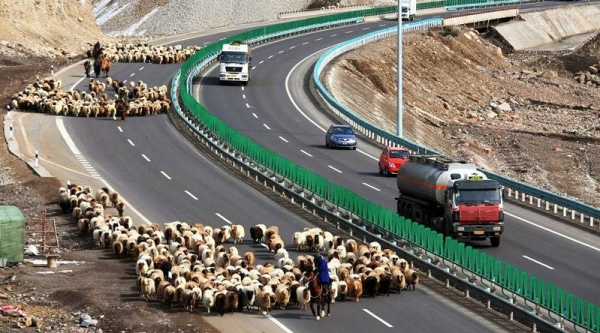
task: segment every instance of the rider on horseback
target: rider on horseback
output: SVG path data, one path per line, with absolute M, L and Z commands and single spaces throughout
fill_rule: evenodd
M 99 41 L 97 41 L 93 48 L 93 54 L 96 55 L 97 55 L 100 50 L 101 46 Z
M 323 256 L 318 252 L 315 256 L 315 268 L 317 272 L 318 280 L 322 287 L 322 295 L 326 295 L 329 296 L 330 289 L 332 281 L 329 275 L 329 270 L 327 264 L 327 262 Z

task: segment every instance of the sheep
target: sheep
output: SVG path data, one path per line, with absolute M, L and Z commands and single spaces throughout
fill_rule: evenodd
M 363 282 L 363 293 L 373 298 L 377 295 L 378 291 L 378 286 L 379 282 L 377 276 L 371 274 L 367 276 Z
M 402 290 L 406 288 L 406 280 L 403 273 L 401 271 L 399 267 L 393 267 L 391 271 L 392 278 L 391 279 L 391 284 L 390 288 L 392 289 L 396 289 L 398 295 Z
M 403 272 L 406 282 L 406 286 L 410 291 L 410 286 L 412 286 L 412 290 L 414 291 L 419 281 L 419 272 L 411 268 L 409 268 L 404 272 Z
M 244 225 L 235 224 L 231 226 L 231 236 L 233 239 L 234 244 L 239 243 L 243 243 L 243 239 L 245 236 L 245 230 L 243 226 Z
M 262 224 L 258 224 L 253 227 L 250 228 L 250 234 L 253 241 L 253 244 L 259 244 L 263 242 L 263 240 L 266 230 L 266 225 Z
M 276 302 L 282 310 L 286 308 L 290 300 L 290 291 L 287 285 L 281 284 L 277 286 L 275 290 Z
M 305 286 L 301 286 L 296 289 L 296 297 L 299 303 L 301 311 L 302 310 L 306 310 L 306 306 L 310 301 L 311 296 L 309 288 Z
M 361 279 L 359 275 L 355 274 L 354 274 L 350 276 L 349 281 L 346 281 L 348 286 L 348 296 L 354 298 L 356 302 L 359 302 L 360 297 L 361 297 L 363 292 Z
M 234 310 L 238 308 L 239 304 L 239 296 L 237 291 L 233 291 L 229 290 L 231 291 L 227 291 L 226 295 L 225 295 L 227 299 L 228 310 L 233 314 Z
M 271 309 L 271 300 L 270 295 L 263 289 L 266 287 L 258 287 L 256 290 L 256 303 L 259 308 L 259 312 L 260 310 L 264 315 L 268 315 Z
M 210 288 L 208 288 L 203 290 L 202 303 L 206 308 L 207 309 L 207 313 L 210 313 L 210 309 L 214 306 L 214 290 Z
M 254 287 L 251 285 L 247 285 L 239 287 L 238 296 L 239 294 L 238 303 L 238 311 L 241 312 L 244 306 L 249 310 L 254 305 L 255 301 L 256 293 Z
M 214 307 L 217 312 L 221 316 L 223 316 L 228 307 L 228 300 L 226 296 L 223 292 L 219 292 L 215 295 L 214 300 Z
M 346 281 L 344 280 L 342 280 L 338 282 L 338 286 L 337 290 L 338 296 L 342 301 L 344 301 L 348 294 L 348 285 Z M 334 301 L 334 299 L 332 299 L 332 304 Z
M 155 293 L 156 292 L 155 285 L 155 281 L 150 278 L 144 278 L 142 284 L 142 290 L 141 297 L 143 297 L 146 301 L 150 300 Z
M 169 285 L 165 287 L 162 298 L 167 306 L 171 307 L 172 303 L 174 300 L 176 293 L 176 289 L 174 286 L 170 285 Z

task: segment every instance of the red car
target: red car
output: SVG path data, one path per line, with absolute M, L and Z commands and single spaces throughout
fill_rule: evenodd
M 386 147 L 383 151 L 379 159 L 379 173 L 387 176 L 391 174 L 397 174 L 400 167 L 404 162 L 408 161 L 410 154 L 409 150 L 407 148 L 397 147 Z

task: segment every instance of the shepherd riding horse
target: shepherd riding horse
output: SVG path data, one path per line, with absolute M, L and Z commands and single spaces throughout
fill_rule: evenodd
M 310 292 L 310 308 L 313 316 L 319 321 L 321 317 L 325 317 L 325 315 L 330 316 L 331 292 L 326 295 L 322 293 L 323 289 L 321 285 L 318 280 L 317 273 L 313 270 L 308 270 L 304 278 L 307 279 L 308 288 Z M 314 304 L 317 303 L 317 310 L 315 313 Z M 327 305 L 327 309 L 325 314 L 325 305 Z

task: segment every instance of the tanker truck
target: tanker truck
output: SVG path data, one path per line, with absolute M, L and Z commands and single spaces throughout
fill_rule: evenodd
M 397 185 L 399 192 L 397 199 L 397 213 L 405 217 L 445 234 L 459 239 L 482 240 L 489 238 L 492 247 L 498 247 L 500 243 L 500 236 L 504 229 L 503 201 L 501 187 L 497 181 L 488 179 L 485 174 L 477 170 L 474 164 L 451 159 L 443 156 L 433 155 L 414 155 L 400 167 L 397 176 Z

